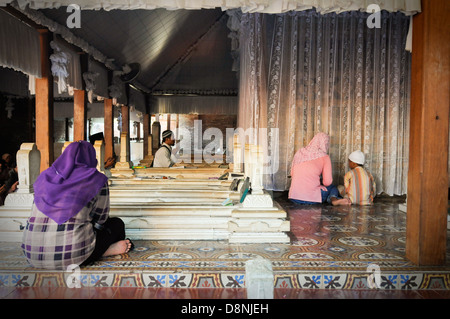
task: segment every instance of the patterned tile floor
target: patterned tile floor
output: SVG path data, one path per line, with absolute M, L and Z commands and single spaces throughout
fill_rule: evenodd
M 290 203 L 286 198 L 286 193 L 276 193 L 275 198 L 288 212 L 291 223 L 291 244 L 229 244 L 223 241 L 135 241 L 136 249 L 128 254 L 107 258 L 81 269 L 79 273 L 83 289 L 66 289 L 69 276 L 74 276 L 67 272 L 49 272 L 31 268 L 22 255 L 18 244 L 0 243 L 0 298 L 97 298 L 201 298 L 226 299 L 245 298 L 245 262 L 251 259 L 260 257 L 271 260 L 274 273 L 274 297 L 279 299 L 316 298 L 450 298 L 450 257 L 446 265 L 434 267 L 417 267 L 405 258 L 406 214 L 398 210 L 398 204 L 405 201 L 400 197 L 377 198 L 375 205 L 370 207 L 336 207 L 325 205 L 301 206 Z

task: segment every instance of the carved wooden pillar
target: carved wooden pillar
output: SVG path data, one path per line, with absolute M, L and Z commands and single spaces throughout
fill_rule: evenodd
M 412 56 L 411 108 L 410 123 L 411 130 L 410 139 L 407 208 L 407 225 L 406 256 L 414 263 L 420 265 L 443 265 L 446 260 L 447 213 L 448 199 L 448 150 L 450 94 L 449 96 L 450 75 L 450 25 L 448 21 L 448 12 L 450 12 L 450 0 L 422 0 L 422 12 L 414 17 L 413 47 Z
M 51 33 L 46 29 L 38 29 L 41 49 L 41 68 L 42 78 L 36 78 L 35 86 L 36 96 L 35 94 L 36 106 L 36 146 L 40 152 L 41 158 L 40 170 L 41 172 L 49 167 L 52 163 L 54 159 L 53 142 L 53 77 L 50 70 L 50 62 L 49 58 L 50 50 Z

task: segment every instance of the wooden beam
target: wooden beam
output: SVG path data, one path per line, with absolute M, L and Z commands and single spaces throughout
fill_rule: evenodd
M 122 120 L 122 132 L 125 132 L 129 134 L 130 130 L 129 124 L 130 112 L 129 107 L 124 105 L 123 104 L 121 108 Z
M 444 265 L 446 258 L 447 215 L 448 197 L 448 157 L 449 115 L 450 97 L 449 93 L 450 81 L 450 44 L 450 25 L 448 21 L 448 14 L 450 10 L 450 0 L 422 0 L 422 12 L 414 17 L 411 98 L 409 168 L 408 181 L 406 257 L 417 265 Z
M 40 170 L 41 172 L 46 169 L 52 164 L 54 159 L 53 142 L 53 77 L 50 68 L 50 58 L 49 60 L 51 35 L 48 29 L 38 29 L 41 49 L 41 69 L 42 77 L 35 80 L 36 92 L 35 96 L 36 106 L 36 144 L 41 156 Z
M 130 148 L 130 124 L 129 126 L 130 118 L 130 110 L 128 106 L 122 105 L 121 109 L 122 119 L 122 132 L 120 133 L 127 133 L 126 138 L 122 138 L 122 135 L 120 142 L 121 144 L 125 142 L 127 145 L 123 147 L 121 145 L 121 153 L 122 151 L 123 150 L 127 150 L 126 161 L 127 162 L 131 161 L 130 160 L 130 152 L 129 154 Z M 121 162 L 122 160 L 122 155 L 124 154 L 121 154 Z
M 113 157 L 114 153 L 114 112 L 113 108 L 112 99 L 104 99 L 104 129 L 105 151 L 105 159 Z
M 87 99 L 85 90 L 74 90 L 74 138 L 73 136 L 74 141 L 86 140 L 87 136 Z
M 42 29 L 46 29 L 41 25 L 37 24 L 37 23 L 30 19 L 24 14 L 13 7 L 12 8 L 9 4 L 5 7 L 0 7 L 0 11 L 1 10 L 13 16 L 22 22 L 33 28 L 37 30 Z
M 73 129 L 74 127 L 73 140 L 76 141 L 83 140 L 87 140 L 87 94 L 85 88 L 85 84 L 82 80 L 82 90 L 74 90 L 74 118 Z M 81 73 L 87 72 L 88 68 L 88 55 L 84 54 L 80 54 Z

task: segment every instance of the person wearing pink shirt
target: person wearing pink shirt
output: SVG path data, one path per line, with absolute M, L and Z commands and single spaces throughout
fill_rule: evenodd
M 289 192 L 289 199 L 293 202 L 299 204 L 308 204 L 329 203 L 333 205 L 351 205 L 350 201 L 346 198 L 341 197 L 336 186 L 332 184 L 332 170 L 331 161 L 328 153 L 330 137 L 324 133 L 317 133 L 307 146 L 298 150 L 293 159 L 291 170 L 291 184 Z

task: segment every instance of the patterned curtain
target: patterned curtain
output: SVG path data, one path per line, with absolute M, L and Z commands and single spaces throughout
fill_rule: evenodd
M 405 50 L 410 18 L 401 13 L 381 12 L 380 25 L 373 28 L 366 26 L 370 14 L 357 11 L 325 14 L 311 10 L 273 15 L 257 13 L 243 15 L 241 19 L 240 40 L 240 102 L 238 118 L 239 128 L 268 128 L 266 136 L 256 129 L 253 137 L 265 150 L 266 158 L 276 163 L 276 170 L 266 170 L 264 187 L 269 190 L 289 190 L 291 162 L 296 151 L 307 144 L 317 132 L 326 132 L 331 136 L 330 155 L 332 161 L 334 184 L 342 184 L 345 173 L 348 169 L 348 155 L 355 150 L 364 151 L 366 158 L 366 167 L 376 179 L 378 193 L 384 192 L 390 195 L 406 194 L 409 144 L 409 122 L 411 53 Z

